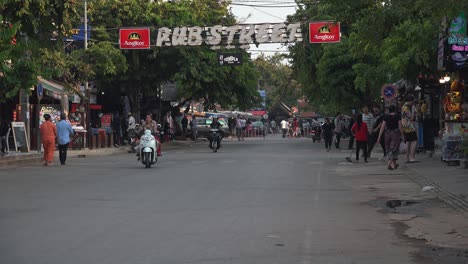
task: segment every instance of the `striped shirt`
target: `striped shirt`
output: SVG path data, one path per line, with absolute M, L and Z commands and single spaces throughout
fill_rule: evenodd
M 373 132 L 372 131 L 374 120 L 373 115 L 369 113 L 367 114 L 363 113 L 362 116 L 363 122 L 367 124 L 367 129 L 368 127 L 369 134 Z

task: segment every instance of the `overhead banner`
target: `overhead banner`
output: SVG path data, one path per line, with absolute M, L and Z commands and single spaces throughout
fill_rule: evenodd
M 242 63 L 242 53 L 218 53 L 219 63 L 220 66 L 232 66 L 241 65 Z
M 150 29 L 148 28 L 127 28 L 123 29 L 120 29 L 119 36 L 120 49 L 149 49 L 150 47 Z
M 316 22 L 309 22 L 309 42 L 314 44 L 329 43 L 336 43 L 341 41 L 340 24 L 339 22 L 321 21 Z
M 235 48 L 241 46 L 242 48 L 249 47 L 250 44 L 275 43 L 292 43 L 302 41 L 301 23 L 290 24 L 280 23 L 273 24 L 269 23 L 256 25 L 252 24 L 248 25 L 236 25 L 227 27 L 219 25 L 208 27 L 180 27 L 172 28 L 163 27 L 158 29 L 156 43 L 156 47 L 184 46 L 198 46 L 205 44 L 212 47 L 212 49 L 217 49 L 221 45 L 227 48 Z

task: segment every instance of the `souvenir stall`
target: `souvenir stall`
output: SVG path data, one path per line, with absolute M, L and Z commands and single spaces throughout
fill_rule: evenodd
M 443 107 L 445 115 L 443 135 L 442 138 L 442 159 L 445 161 L 459 161 L 468 158 L 463 153 L 463 142 L 468 136 L 468 97 L 467 84 L 465 80 L 457 79 L 451 83 L 443 101 Z

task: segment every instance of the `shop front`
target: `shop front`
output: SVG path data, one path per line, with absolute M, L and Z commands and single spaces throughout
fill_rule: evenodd
M 464 144 L 468 139 L 468 38 L 466 34 L 466 17 L 462 12 L 458 17 L 453 20 L 448 31 L 447 45 L 448 49 L 446 60 L 446 74 L 440 80 L 441 88 L 444 92 L 444 96 L 442 104 L 443 111 L 444 127 L 442 134 L 442 159 L 447 162 L 464 160 L 468 159 L 466 153 Z

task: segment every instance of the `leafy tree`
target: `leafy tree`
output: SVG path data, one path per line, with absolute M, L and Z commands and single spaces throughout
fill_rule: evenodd
M 339 44 L 326 44 L 322 45 L 298 44 L 291 48 L 292 65 L 305 93 L 311 100 L 319 102 L 323 110 L 329 112 L 342 108 L 357 107 L 374 103 L 379 95 L 380 87 L 385 83 L 397 81 L 401 79 L 415 80 L 420 71 L 436 74 L 437 45 L 441 22 L 444 17 L 452 17 L 461 10 L 467 10 L 468 4 L 464 1 L 417 0 L 414 1 L 398 0 L 377 1 L 371 0 L 324 0 L 313 4 L 309 1 L 296 1 L 302 3 L 294 16 L 289 20 L 336 20 L 341 22 L 342 28 L 343 42 Z M 336 79 L 325 80 L 325 74 L 335 70 Z M 339 92 L 331 87 L 340 87 Z

